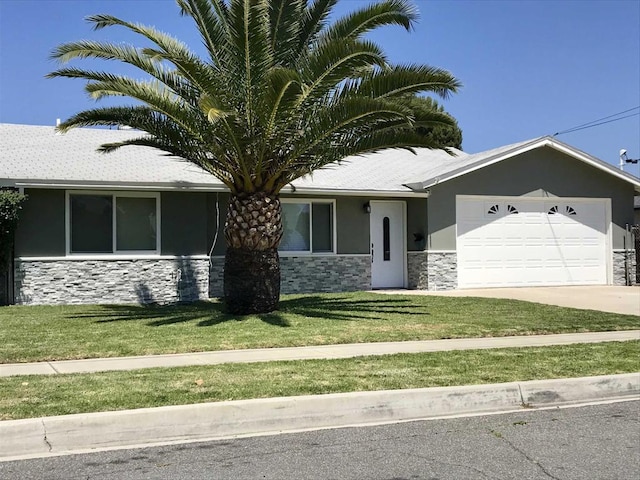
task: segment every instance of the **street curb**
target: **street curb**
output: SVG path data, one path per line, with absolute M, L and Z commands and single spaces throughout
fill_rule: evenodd
M 275 434 L 290 431 L 413 420 L 463 414 L 482 413 L 632 397 L 640 394 L 640 373 L 564 379 L 531 381 L 496 384 L 334 394 L 231 401 L 201 404 L 48 417 L 0 422 L 0 462 L 23 457 L 40 457 L 86 451 L 139 445 L 206 440 L 237 436 Z

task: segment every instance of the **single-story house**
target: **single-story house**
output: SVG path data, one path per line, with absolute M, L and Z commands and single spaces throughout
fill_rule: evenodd
M 442 150 L 416 149 L 416 154 L 400 148 L 348 159 L 296 181 L 282 192 L 285 235 L 281 247 L 282 293 L 296 293 L 401 288 L 438 290 L 481 287 L 610 284 L 625 285 L 636 263 L 630 231 L 634 218 L 634 195 L 640 194 L 640 179 L 551 137 L 542 137 L 474 154 L 453 150 L 454 156 Z M 186 301 L 219 296 L 222 292 L 222 272 L 225 247 L 222 232 L 229 192 L 220 181 L 191 163 L 145 147 L 126 147 L 108 155 L 96 153 L 97 146 L 137 134 L 128 130 L 77 129 L 60 136 L 53 127 L 2 124 L 0 128 L 0 187 L 18 188 L 28 194 L 15 238 L 15 256 L 9 301 L 21 304 L 156 302 Z

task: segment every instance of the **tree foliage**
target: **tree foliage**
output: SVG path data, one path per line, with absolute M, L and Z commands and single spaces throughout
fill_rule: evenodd
M 140 104 L 90 109 L 72 116 L 58 127 L 63 132 L 73 127 L 103 125 L 127 125 L 146 133 L 138 138 L 101 146 L 105 153 L 129 144 L 151 146 L 194 162 L 223 181 L 233 193 L 262 191 L 277 194 L 284 186 L 299 177 L 351 155 L 377 151 L 384 148 L 439 147 L 430 135 L 417 134 L 415 128 L 454 124 L 453 118 L 437 109 L 413 108 L 400 98 L 427 91 L 445 99 L 461 85 L 447 70 L 425 65 L 391 65 L 381 47 L 367 38 L 366 34 L 382 26 L 395 25 L 410 30 L 417 19 L 417 9 L 406 0 L 382 0 L 329 23 L 329 16 L 338 0 L 176 0 L 183 14 L 192 18 L 206 48 L 207 56 L 201 59 L 179 40 L 153 28 L 105 14 L 88 17 L 95 30 L 120 26 L 153 43 L 151 48 L 89 40 L 62 44 L 51 55 L 60 62 L 88 58 L 119 61 L 137 67 L 146 78 L 141 79 L 110 73 L 70 67 L 57 70 L 48 76 L 87 79 L 86 90 L 95 100 L 113 96 L 130 97 Z
M 426 136 L 430 142 L 441 147 L 451 147 L 462 150 L 462 132 L 456 120 L 445 111 L 443 106 L 433 99 L 429 97 L 412 96 L 408 102 L 414 110 L 423 109 L 427 111 L 436 111 L 450 116 L 452 124 L 448 125 L 441 124 L 417 126 L 416 131 L 418 134 Z
M 9 266 L 13 247 L 15 231 L 17 227 L 19 217 L 19 213 L 26 196 L 14 190 L 8 189 L 0 189 L 0 273 L 4 273 Z

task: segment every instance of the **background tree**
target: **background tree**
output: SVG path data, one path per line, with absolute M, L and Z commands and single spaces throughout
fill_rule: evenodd
M 433 144 L 442 147 L 451 147 L 462 150 L 462 132 L 454 118 L 450 116 L 452 124 L 448 125 L 439 124 L 429 125 L 421 125 L 416 127 L 416 132 L 427 137 L 427 140 Z M 429 97 L 415 96 L 409 97 L 408 102 L 409 105 L 415 112 L 421 109 L 427 112 L 434 111 L 449 115 L 437 101 Z
M 148 79 L 139 80 L 117 74 L 69 67 L 52 72 L 49 76 L 87 79 L 86 91 L 95 99 L 111 96 L 130 97 L 138 102 L 132 105 L 91 109 L 72 116 L 58 127 L 63 132 L 75 127 L 98 125 L 128 125 L 145 133 L 134 139 L 101 146 L 103 153 L 128 145 L 151 146 L 192 162 L 219 178 L 231 192 L 224 232 L 227 245 L 224 275 L 224 293 L 227 309 L 234 313 L 268 312 L 277 308 L 280 288 L 280 267 L 277 249 L 282 236 L 281 206 L 278 192 L 293 180 L 349 156 L 388 148 L 439 147 L 427 136 L 416 133 L 415 127 L 453 124 L 451 117 L 436 110 L 412 109 L 401 97 L 429 91 L 443 98 L 456 91 L 460 84 L 448 71 L 424 65 L 391 65 L 380 46 L 365 37 L 370 31 L 388 25 L 397 25 L 409 30 L 418 17 L 415 7 L 406 0 L 381 0 L 329 23 L 328 19 L 337 0 L 176 0 L 183 14 L 192 18 L 206 49 L 206 58 L 200 58 L 177 39 L 150 27 L 106 15 L 88 17 L 94 28 L 124 27 L 154 46 L 138 48 L 130 45 L 82 40 L 58 46 L 51 56 L 61 62 L 85 58 L 116 60 L 137 67 Z

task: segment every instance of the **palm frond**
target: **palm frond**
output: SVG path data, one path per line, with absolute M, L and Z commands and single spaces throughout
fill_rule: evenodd
M 355 94 L 359 96 L 366 96 L 374 98 L 388 98 L 425 92 L 434 93 L 445 99 L 452 93 L 456 93 L 462 85 L 451 73 L 443 69 L 424 65 L 405 65 L 392 67 L 382 70 L 375 71 L 365 77 L 345 94 Z
M 300 35 L 301 21 L 305 6 L 303 0 L 271 0 L 269 4 L 270 30 L 270 47 L 274 56 L 274 65 L 285 67 L 290 65 L 294 59 L 291 56 L 292 52 L 296 52 Z
M 174 64 L 179 71 L 200 89 L 215 95 L 218 91 L 212 91 L 212 86 L 221 87 L 216 79 L 216 65 L 205 64 L 194 54 L 193 54 L 185 44 L 169 35 L 147 26 L 122 20 L 114 16 L 102 14 L 87 17 L 88 21 L 94 24 L 94 29 L 98 30 L 110 26 L 121 26 L 146 38 L 157 45 L 160 49 L 150 48 L 143 48 L 142 52 L 149 57 L 158 61 L 164 60 Z
M 380 47 L 369 41 L 334 41 L 325 43 L 311 53 L 305 60 L 300 69 L 301 77 L 304 84 L 304 92 L 298 103 L 303 104 L 310 98 L 315 99 L 322 97 L 339 87 L 343 80 L 358 76 L 363 68 L 380 67 L 386 66 L 386 59 Z
M 375 29 L 383 26 L 394 25 L 403 26 L 406 30 L 410 30 L 418 18 L 418 11 L 411 3 L 405 0 L 386 0 L 368 5 L 338 20 L 324 31 L 321 38 L 333 40 L 338 39 L 355 39 Z
M 221 0 L 177 0 L 178 5 L 181 7 L 183 14 L 187 14 L 193 18 L 211 59 L 214 65 L 220 66 L 225 64 L 225 50 L 228 34 L 226 23 L 228 19 L 228 11 L 225 3 Z M 223 72 L 223 69 L 219 68 L 219 72 Z
M 316 0 L 306 6 L 303 17 L 301 20 L 300 34 L 298 43 L 298 47 L 295 53 L 297 57 L 302 51 L 310 50 L 317 40 L 318 35 L 324 30 L 327 24 L 327 20 L 333 8 L 337 3 L 338 0 Z

